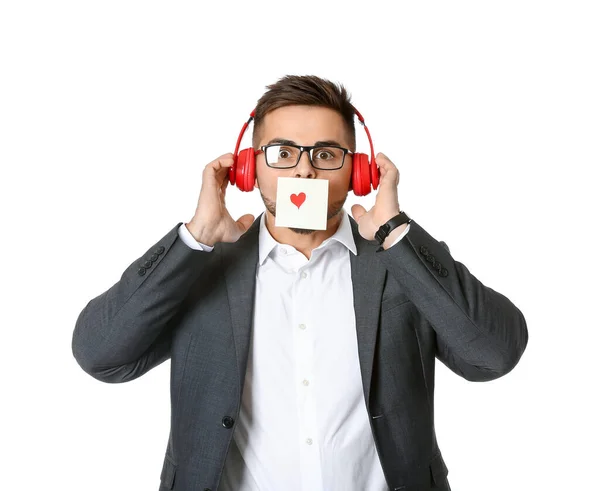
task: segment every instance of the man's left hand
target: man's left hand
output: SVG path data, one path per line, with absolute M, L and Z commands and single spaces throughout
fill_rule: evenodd
M 395 166 L 383 153 L 379 152 L 376 156 L 376 163 L 378 164 L 380 172 L 380 180 L 374 206 L 367 212 L 363 205 L 356 204 L 351 207 L 351 211 L 354 218 L 357 221 L 360 235 L 367 240 L 375 240 L 375 234 L 381 225 L 385 224 L 389 220 L 400 213 L 400 209 L 398 197 L 399 171 Z M 387 249 L 386 244 L 392 243 L 406 227 L 407 223 L 393 230 L 391 234 L 385 240 L 383 247 Z

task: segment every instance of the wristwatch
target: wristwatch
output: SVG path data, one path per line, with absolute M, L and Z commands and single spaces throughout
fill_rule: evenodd
M 392 218 L 380 227 L 375 234 L 375 238 L 381 246 L 390 233 L 393 230 L 399 226 L 406 223 L 410 223 L 412 220 L 405 212 L 401 211 L 400 213 Z

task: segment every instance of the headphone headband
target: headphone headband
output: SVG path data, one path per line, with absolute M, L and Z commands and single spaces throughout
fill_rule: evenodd
M 374 149 L 370 133 L 366 125 L 363 117 L 359 111 L 353 106 L 352 106 L 356 115 L 357 115 L 359 121 L 365 130 L 366 133 L 369 141 L 371 153 L 371 165 L 376 165 L 376 162 L 374 153 Z
M 239 147 L 244 134 L 249 125 L 252 121 L 254 118 L 256 109 L 254 109 L 250 114 L 248 121 L 244 124 L 237 140 L 236 147 L 235 146 L 234 156 L 237 156 L 238 154 Z
M 374 153 L 374 149 L 370 133 L 365 123 L 364 118 L 358 110 L 353 106 L 352 107 L 355 113 L 358 118 L 360 123 L 363 127 L 367 135 L 369 141 L 371 153 L 371 165 L 376 165 L 375 157 Z M 257 109 L 253 109 L 247 122 L 243 126 L 238 137 L 235 148 L 234 157 L 238 155 L 240 144 L 244 134 L 249 125 L 253 120 Z
M 370 133 L 365 123 L 362 115 L 352 106 L 351 106 L 359 121 L 365 130 L 370 144 L 371 156 L 370 161 L 367 154 L 358 152 L 353 152 L 352 161 L 352 169 L 351 188 L 357 196 L 362 196 L 368 194 L 372 188 L 377 190 L 379 183 L 379 169 L 375 160 L 374 149 Z M 236 184 L 242 191 L 252 191 L 255 181 L 255 157 L 257 153 L 252 146 L 241 151 L 239 150 L 242 138 L 249 125 L 255 118 L 256 108 L 250 114 L 249 118 L 244 124 L 241 130 L 236 143 L 234 155 L 234 163 L 229 169 L 229 180 L 230 184 Z

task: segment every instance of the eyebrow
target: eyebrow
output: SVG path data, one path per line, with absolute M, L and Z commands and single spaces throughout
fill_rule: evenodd
M 280 138 L 274 138 L 267 143 L 267 145 L 278 143 L 278 144 L 289 145 L 300 145 L 295 142 L 291 140 Z M 318 141 L 314 143 L 314 146 L 321 146 L 334 145 L 342 147 L 344 146 L 342 144 L 334 140 L 326 140 L 322 141 Z

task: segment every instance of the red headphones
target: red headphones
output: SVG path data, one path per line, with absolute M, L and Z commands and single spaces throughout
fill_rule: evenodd
M 373 189 L 377 189 L 380 175 L 375 159 L 373 145 L 369 131 L 365 124 L 364 119 L 360 113 L 354 108 L 355 113 L 365 130 L 370 143 L 371 155 L 370 161 L 367 154 L 361 153 L 356 153 L 352 154 L 352 176 L 350 189 L 358 196 L 363 196 L 371 193 L 371 184 Z M 240 190 L 248 192 L 254 190 L 255 176 L 255 159 L 256 153 L 253 148 L 246 148 L 238 152 L 241 140 L 247 128 L 254 118 L 256 112 L 253 109 L 248 120 L 242 128 L 237 141 L 234 153 L 234 163 L 229 170 L 229 180 L 230 184 L 237 186 Z

